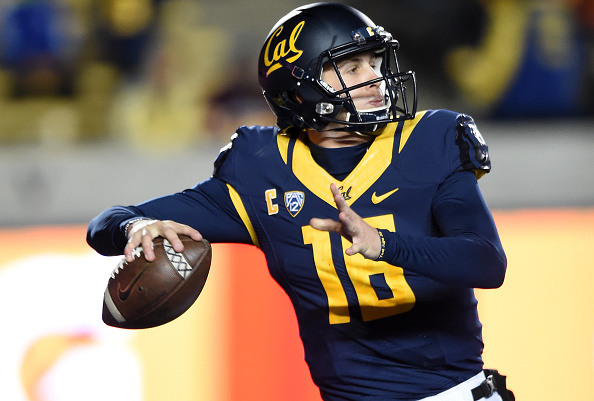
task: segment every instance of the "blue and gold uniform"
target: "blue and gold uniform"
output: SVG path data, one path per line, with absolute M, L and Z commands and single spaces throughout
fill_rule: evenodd
M 439 393 L 477 374 L 482 368 L 482 339 L 473 288 L 501 286 L 505 269 L 505 256 L 493 221 L 478 189 L 477 178 L 491 170 L 487 146 L 470 117 L 445 110 L 417 112 L 416 119 L 390 124 L 361 152 L 350 172 L 335 174 L 332 166 L 342 164 L 330 152 L 326 161 L 313 154 L 305 130 L 290 128 L 281 131 L 274 127 L 241 127 L 216 159 L 213 177 L 188 190 L 129 207 L 115 206 L 98 215 L 89 226 L 88 241 L 98 252 L 109 255 L 121 253 L 127 240 L 122 228 L 132 218 L 142 216 L 188 224 L 197 229 L 212 242 L 235 242 L 255 244 L 264 252 L 270 273 L 292 300 L 311 373 L 325 400 L 416 400 Z M 385 239 L 385 250 L 379 261 L 366 260 L 362 255 L 347 256 L 344 251 L 351 243 L 337 234 L 313 229 L 308 223 L 312 217 L 337 219 L 337 210 L 329 186 L 334 181 L 355 212 L 380 231 Z

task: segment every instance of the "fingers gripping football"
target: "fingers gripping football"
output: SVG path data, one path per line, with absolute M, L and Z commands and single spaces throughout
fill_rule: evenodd
M 154 240 L 155 261 L 147 261 L 142 247 L 135 248 L 132 254 L 135 258 L 130 262 L 122 259 L 111 275 L 104 293 L 103 308 L 103 321 L 110 326 L 133 329 L 154 327 L 172 321 L 187 311 L 200 294 L 205 284 L 210 268 L 212 253 L 210 244 L 207 240 L 196 241 L 189 237 L 180 235 L 180 240 L 184 242 L 184 252 L 176 252 L 167 239 L 159 237 Z
M 179 239 L 179 235 L 186 235 L 196 241 L 200 241 L 204 238 L 198 231 L 189 226 L 169 220 L 150 220 L 140 220 L 134 223 L 130 228 L 128 234 L 128 242 L 124 250 L 124 254 L 126 261 L 131 262 L 134 258 L 133 250 L 140 246 L 144 249 L 144 255 L 147 261 L 155 261 L 155 256 L 153 242 L 154 238 L 161 237 L 167 239 L 176 252 L 182 252 L 184 248 L 183 242 Z

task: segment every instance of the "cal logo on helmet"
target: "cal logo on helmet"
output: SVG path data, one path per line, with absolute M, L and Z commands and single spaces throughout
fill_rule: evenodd
M 304 202 L 304 193 L 300 191 L 288 191 L 290 192 L 285 192 L 284 197 L 285 205 L 290 214 L 294 217 L 299 213 L 303 206 Z
M 281 60 L 285 60 L 287 63 L 291 63 L 297 60 L 304 52 L 296 47 L 296 42 L 302 29 L 305 24 L 305 21 L 301 21 L 293 29 L 288 38 L 283 33 L 285 28 L 284 25 L 276 29 L 267 42 L 263 56 L 265 65 L 268 69 L 265 76 L 282 67 Z

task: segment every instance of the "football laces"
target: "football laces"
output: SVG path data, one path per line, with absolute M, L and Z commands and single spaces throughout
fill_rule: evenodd
M 123 258 L 122 259 L 111 273 L 111 278 L 115 280 L 115 276 L 119 274 L 120 270 L 124 270 L 122 269 L 128 264 L 127 259 Z M 135 248 L 132 253 L 133 260 L 137 258 L 135 257 L 140 257 L 140 256 L 143 251 L 143 247 L 142 246 Z

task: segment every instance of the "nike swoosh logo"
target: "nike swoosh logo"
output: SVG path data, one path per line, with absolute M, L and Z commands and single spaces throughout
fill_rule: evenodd
M 371 200 L 373 204 L 377 204 L 383 201 L 393 194 L 399 190 L 399 188 L 397 188 L 393 190 L 383 194 L 384 195 L 377 195 L 376 192 L 373 193 L 371 199 Z
M 133 287 L 147 269 L 148 269 L 149 265 L 147 263 L 144 268 L 136 274 L 130 283 L 122 290 L 120 286 L 120 285 L 119 281 L 117 287 L 118 292 L 118 296 L 121 301 L 126 301 L 130 294 Z

